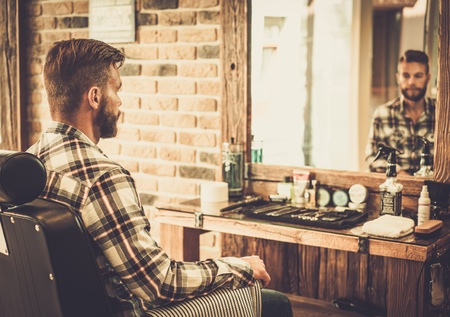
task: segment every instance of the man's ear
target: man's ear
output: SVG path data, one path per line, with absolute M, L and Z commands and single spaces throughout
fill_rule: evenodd
M 101 91 L 99 87 L 95 86 L 94 86 L 90 88 L 87 95 L 90 106 L 94 109 L 98 109 L 100 103 L 101 97 Z

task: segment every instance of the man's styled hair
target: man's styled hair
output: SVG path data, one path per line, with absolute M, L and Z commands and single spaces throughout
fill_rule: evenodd
M 430 73 L 429 72 L 429 60 L 427 54 L 422 51 L 414 50 L 407 50 L 399 59 L 399 63 L 406 62 L 406 63 L 415 62 L 422 64 L 426 66 L 426 74 Z
M 119 50 L 101 41 L 90 39 L 73 39 L 56 42 L 47 54 L 43 72 L 45 89 L 46 89 L 51 115 L 59 113 L 68 118 L 76 111 L 81 103 L 82 95 L 89 90 L 90 87 L 97 85 L 102 89 L 106 87 L 110 72 L 110 66 L 121 67 L 125 58 L 123 53 Z

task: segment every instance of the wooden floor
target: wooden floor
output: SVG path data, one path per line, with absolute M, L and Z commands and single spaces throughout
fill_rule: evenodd
M 331 302 L 327 302 L 320 300 L 298 296 L 286 294 L 286 296 L 290 299 L 294 317 L 363 317 L 364 315 L 353 312 L 338 309 L 331 304 Z

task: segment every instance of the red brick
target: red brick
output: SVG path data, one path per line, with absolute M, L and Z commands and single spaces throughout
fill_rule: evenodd
M 47 32 L 42 32 L 42 38 L 44 42 L 49 42 L 53 43 L 57 41 L 70 39 L 71 37 L 71 33 L 67 31 L 49 31 Z
M 217 145 L 216 136 L 214 133 L 208 133 L 204 132 L 200 133 L 180 132 L 180 144 L 193 146 L 198 147 L 214 147 Z
M 154 110 L 171 111 L 177 111 L 178 109 L 178 102 L 177 98 L 167 97 L 147 97 L 142 99 L 142 109 Z
M 40 4 L 32 3 L 26 7 L 26 16 L 38 16 L 42 15 L 42 7 Z
M 199 185 L 193 181 L 177 178 L 164 178 L 159 180 L 159 190 L 163 192 L 171 193 L 177 195 L 197 195 L 199 192 Z
M 116 155 L 118 155 L 120 152 L 121 147 L 120 142 L 115 139 L 101 139 L 98 144 L 98 145 L 102 150 L 104 152 L 109 156 Z
M 200 162 L 203 163 L 219 166 L 221 162 L 221 153 L 214 153 L 204 152 L 200 152 L 199 154 Z
M 149 176 L 141 173 L 132 174 L 137 186 L 138 192 L 145 191 L 157 191 L 158 189 L 158 181 L 155 177 Z M 153 224 L 152 226 L 152 232 L 153 230 Z
M 209 98 L 186 98 L 184 97 L 179 99 L 179 106 L 180 110 L 185 111 L 191 111 L 212 112 L 217 111 L 217 102 L 215 99 Z
M 217 77 L 218 75 L 218 70 L 217 65 L 213 64 L 205 63 L 192 63 L 190 64 L 184 64 L 180 65 L 180 76 L 188 77 L 201 78 L 206 78 Z
M 45 105 L 40 105 L 34 104 L 36 105 L 31 105 L 28 109 L 28 115 L 29 115 L 31 119 L 49 119 L 51 118 L 50 115 L 49 107 Z
M 178 40 L 181 42 L 193 42 L 197 43 L 202 42 L 213 42 L 217 40 L 218 39 L 217 34 L 217 30 L 214 28 L 189 28 L 185 29 L 182 29 L 178 31 Z
M 196 152 L 194 149 L 186 148 L 163 147 L 162 148 L 161 146 L 160 153 L 160 157 L 162 160 L 183 162 L 194 163 L 195 163 L 196 157 Z
M 198 93 L 201 94 L 213 96 L 221 96 L 221 81 L 199 81 L 198 84 Z
M 39 16 L 41 17 L 35 17 L 28 19 L 28 23 L 30 30 L 38 31 L 47 30 L 52 30 L 56 28 L 56 24 L 57 22 L 56 18 L 52 17 L 45 17 Z
M 41 92 L 35 91 L 31 93 L 30 101 L 35 105 L 39 105 L 41 104 L 43 99 L 42 94 Z M 45 109 L 46 113 L 49 113 L 49 110 L 47 106 L 45 106 Z M 42 115 L 42 114 L 43 113 L 39 114 Z
M 141 111 L 125 111 L 124 114 L 124 122 L 132 124 L 149 125 L 159 125 L 159 115 L 153 113 Z
M 196 47 L 194 46 L 190 46 L 184 45 L 180 46 L 168 45 L 169 46 L 164 46 L 159 48 L 159 58 L 161 59 L 176 60 L 195 60 L 196 58 Z
M 160 80 L 158 83 L 158 92 L 164 94 L 185 94 L 183 95 L 191 94 L 195 94 L 196 92 L 196 82 L 191 80 Z
M 172 176 L 172 177 L 176 175 L 176 169 L 175 165 L 171 164 L 156 163 L 142 162 L 141 165 L 141 172 L 152 175 L 161 176 Z
M 89 1 L 74 1 L 73 4 L 73 10 L 74 14 L 82 14 L 89 13 Z
M 29 87 L 31 90 L 38 89 L 36 90 L 44 89 L 42 78 L 42 76 L 38 75 L 33 75 L 26 78 L 26 79 L 29 85 Z
M 137 33 L 140 43 L 173 43 L 177 41 L 177 30 L 171 29 L 153 29 L 142 27 L 138 29 Z
M 136 96 L 129 95 L 123 92 L 119 92 L 119 96 L 122 102 L 122 104 L 120 108 L 121 111 L 124 111 L 124 109 L 139 109 L 141 106 L 141 98 L 140 98 Z
M 49 15 L 53 16 L 58 15 L 67 15 L 73 13 L 73 3 L 70 1 L 64 1 L 66 2 L 61 2 L 43 3 L 42 8 L 43 6 L 43 14 L 45 15 Z
M 195 128 L 196 126 L 196 115 L 186 114 L 170 113 L 166 113 L 161 115 L 161 124 L 164 126 L 183 128 Z
M 198 11 L 197 24 L 217 25 L 220 25 L 220 11 L 200 11 L 199 13 Z
M 196 23 L 196 16 L 195 12 L 185 11 L 172 11 L 168 12 L 160 11 L 158 21 L 160 25 L 165 26 L 189 25 L 195 25 Z
M 38 60 L 34 59 L 35 60 L 31 60 L 28 66 L 28 74 L 31 75 L 37 75 L 42 73 L 42 69 L 43 69 L 42 63 Z
M 117 139 L 121 140 L 130 141 L 138 141 L 140 137 L 139 131 L 137 128 L 125 126 L 126 125 L 119 125 L 118 133 L 117 135 Z
M 208 8 L 216 6 L 219 4 L 219 0 L 179 0 L 179 8 Z
M 127 59 L 149 60 L 156 60 L 158 57 L 158 50 L 156 47 L 152 46 L 138 45 L 140 46 L 134 45 L 132 46 L 128 46 L 124 48 L 124 53 Z
M 175 143 L 176 139 L 176 135 L 174 131 L 166 130 L 150 129 L 146 129 L 142 128 L 141 131 L 141 137 L 143 141 L 155 142 L 160 143 Z
M 185 178 L 191 178 L 199 179 L 215 181 L 216 174 L 215 169 L 198 166 L 180 166 L 179 169 L 179 173 L 180 177 Z
M 120 154 L 122 155 L 135 157 L 148 159 L 149 158 L 156 158 L 157 156 L 157 150 L 155 146 L 154 145 L 150 145 L 144 142 L 135 142 L 131 143 L 123 143 L 121 146 L 121 150 Z
M 204 129 L 211 129 L 220 130 L 221 126 L 221 119 L 220 115 L 214 115 L 216 116 L 208 115 L 210 116 L 204 115 L 198 117 L 198 127 Z
M 127 170 L 132 173 L 135 173 L 139 171 L 139 162 L 135 160 L 127 159 L 123 157 L 118 158 L 120 157 L 114 159 L 115 161 Z
M 30 39 L 31 43 L 29 44 L 34 45 L 40 45 L 42 42 L 42 35 L 39 33 L 35 33 L 35 32 L 31 34 Z
M 177 74 L 177 65 L 173 64 L 163 64 L 159 63 L 157 64 L 153 63 L 151 64 L 146 64 L 142 65 L 142 75 L 145 76 L 158 76 L 162 77 L 167 76 L 176 76 Z
M 139 93 L 152 94 L 156 93 L 156 82 L 155 80 L 143 77 L 124 77 L 126 76 L 122 77 L 122 91 L 125 91 L 131 93 Z
M 71 30 L 71 34 L 72 34 L 71 38 L 89 38 L 89 32 L 90 31 L 81 29 L 79 30 Z

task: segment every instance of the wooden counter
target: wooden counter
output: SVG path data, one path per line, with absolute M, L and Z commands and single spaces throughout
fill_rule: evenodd
M 359 226 L 351 229 L 337 230 L 264 221 L 246 217 L 237 213 L 225 213 L 214 215 L 202 214 L 202 228 L 196 226 L 195 213 L 199 214 L 201 210 L 198 199 L 177 205 L 169 206 L 159 206 L 156 218 L 161 224 L 161 246 L 175 259 L 190 261 L 199 260 L 199 235 L 206 230 L 227 233 L 223 246 L 223 256 L 242 256 L 256 253 L 264 259 L 272 278 L 270 287 L 285 292 L 329 301 L 337 297 L 354 297 L 386 309 L 388 316 L 432 316 L 429 306 L 429 282 L 430 278 L 429 265 L 447 258 L 446 250 L 450 247 L 450 225 L 446 224 L 442 230 L 431 237 L 419 239 L 414 234 L 398 239 L 388 239 L 364 236 Z

